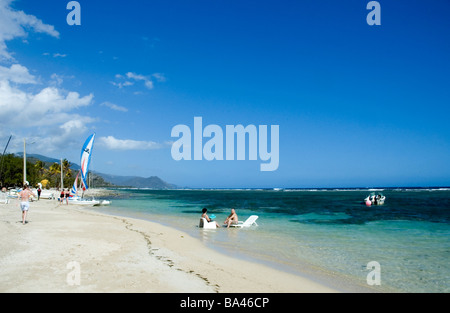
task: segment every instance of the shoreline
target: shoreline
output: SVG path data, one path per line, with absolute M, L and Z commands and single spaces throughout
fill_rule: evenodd
M 185 230 L 180 230 L 175 226 L 164 222 L 151 220 L 151 215 L 136 214 L 117 211 L 113 212 L 108 212 L 106 208 L 100 212 L 93 208 L 92 210 L 88 209 L 88 211 L 122 218 L 127 218 L 141 220 L 160 225 L 186 234 L 203 245 L 207 249 L 217 252 L 222 256 L 227 256 L 232 255 L 232 258 L 256 264 L 291 275 L 302 277 L 332 289 L 336 292 L 343 293 L 369 293 L 392 292 L 397 292 L 399 291 L 386 287 L 380 288 L 380 286 L 372 287 L 356 282 L 355 278 L 320 267 L 310 262 L 302 261 L 294 266 L 292 264 L 279 262 L 268 258 L 263 258 L 243 252 L 239 250 L 235 250 L 215 244 L 208 246 L 206 239 L 201 236 L 197 237 L 191 234 L 187 234 Z M 205 237 L 208 238 L 208 229 L 205 233 Z
M 278 259 L 274 259 L 265 255 L 249 253 L 240 249 L 229 249 L 230 247 L 214 244 L 210 245 L 208 232 L 200 231 L 201 235 L 199 236 L 189 230 L 177 226 L 166 221 L 155 221 L 153 216 L 149 213 L 134 213 L 117 210 L 113 212 L 108 210 L 108 207 L 102 207 L 105 209 L 99 211 L 103 214 L 136 219 L 148 221 L 187 233 L 195 240 L 200 241 L 204 246 L 217 252 L 223 255 L 230 255 L 234 258 L 254 263 L 257 263 L 288 274 L 303 277 L 343 293 L 352 292 L 350 293 L 365 293 L 396 292 L 399 290 L 384 286 L 371 286 L 367 285 L 365 279 L 362 283 L 360 277 L 349 276 L 331 269 L 321 267 L 307 260 L 297 261 L 297 263 L 282 262 Z M 105 197 L 111 196 L 111 197 L 123 195 L 123 190 L 113 188 L 94 191 L 100 193 Z M 95 212 L 100 208 L 92 208 Z
M 20 211 L 16 200 L 12 200 L 10 204 L 0 206 L 0 221 L 3 225 L 0 234 L 4 239 L 0 244 L 0 292 L 149 292 L 188 293 L 192 292 L 221 293 L 237 292 L 244 293 L 285 293 L 316 292 L 321 293 L 348 292 L 346 282 L 342 282 L 342 288 L 333 287 L 308 277 L 285 272 L 263 264 L 228 256 L 204 245 L 201 241 L 173 228 L 146 220 L 105 214 L 74 205 L 59 205 L 56 201 L 46 200 L 31 203 L 27 225 L 22 225 L 20 221 Z M 79 265 L 80 285 L 70 286 L 67 279 L 72 270 L 68 266 L 71 262 Z M 367 288 L 353 292 L 375 292 Z

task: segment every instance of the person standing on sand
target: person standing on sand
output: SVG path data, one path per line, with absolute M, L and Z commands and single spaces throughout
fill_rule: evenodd
M 68 201 L 70 196 L 70 192 L 68 188 L 66 192 L 65 190 L 65 197 L 67 206 L 69 203 Z
M 65 195 L 65 193 L 64 189 L 62 189 L 60 195 L 60 199 L 59 197 L 60 204 L 63 204 L 64 199 Z
M 29 209 L 29 198 L 32 196 L 37 196 L 28 188 L 30 187 L 26 184 L 24 184 L 23 189 L 19 194 L 19 196 L 18 196 L 21 201 L 20 203 L 20 207 L 22 211 L 22 224 L 25 226 L 27 213 Z
M 38 202 L 40 199 L 41 191 L 41 187 L 39 186 L 38 185 L 37 194 Z
M 232 208 L 231 211 L 231 213 L 227 218 L 224 223 L 225 224 L 227 224 L 227 228 L 229 228 L 232 223 L 235 224 L 239 223 L 238 222 L 238 217 L 236 213 L 234 208 Z

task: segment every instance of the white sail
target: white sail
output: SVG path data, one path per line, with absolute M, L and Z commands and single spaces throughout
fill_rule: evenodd
M 95 137 L 95 133 L 90 136 L 89 136 L 84 145 L 81 152 L 81 177 L 83 184 L 84 185 L 86 189 L 88 189 L 87 180 L 86 182 L 88 172 L 89 170 L 89 166 L 93 148 Z
M 77 188 L 79 173 L 78 173 L 75 180 L 73 185 L 71 191 L 72 194 L 76 195 L 78 190 Z

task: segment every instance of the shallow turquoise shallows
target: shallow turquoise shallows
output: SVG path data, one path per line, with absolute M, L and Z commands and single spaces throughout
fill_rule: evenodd
M 366 265 L 374 260 L 380 265 L 379 276 L 381 285 L 374 288 L 381 291 L 416 292 L 450 292 L 450 189 L 385 189 L 380 191 L 387 197 L 384 205 L 367 207 L 363 200 L 372 190 L 206 190 L 140 190 L 122 189 L 119 196 L 110 207 L 94 208 L 107 213 L 140 218 L 155 221 L 184 231 L 202 240 L 205 244 L 226 254 L 267 264 L 294 273 L 322 273 L 321 277 L 332 277 L 347 280 L 360 285 L 367 285 L 367 277 L 371 271 Z M 232 208 L 235 208 L 240 220 L 244 220 L 251 215 L 259 215 L 258 226 L 244 229 L 232 229 L 202 230 L 197 227 L 204 206 L 210 215 L 215 214 L 217 223 L 222 224 Z

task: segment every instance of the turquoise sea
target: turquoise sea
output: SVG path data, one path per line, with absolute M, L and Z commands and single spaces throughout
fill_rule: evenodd
M 376 261 L 380 266 L 378 273 L 381 285 L 372 287 L 375 291 L 388 292 L 450 292 L 450 188 L 428 188 L 410 189 L 400 188 L 377 190 L 387 196 L 384 206 L 365 207 L 363 200 L 372 190 L 368 189 L 240 190 L 145 190 L 119 189 L 120 196 L 112 199 L 112 206 L 93 209 L 111 214 L 134 217 L 150 220 L 182 230 L 201 240 L 208 246 L 226 254 L 263 263 L 293 273 L 301 273 L 312 278 L 338 285 L 343 281 L 367 287 L 367 277 L 371 270 L 366 267 L 369 262 Z M 245 229 L 230 229 L 204 230 L 197 227 L 203 206 L 216 216 L 215 220 L 222 224 L 231 209 L 235 208 L 241 221 L 252 215 L 259 215 L 258 226 Z

